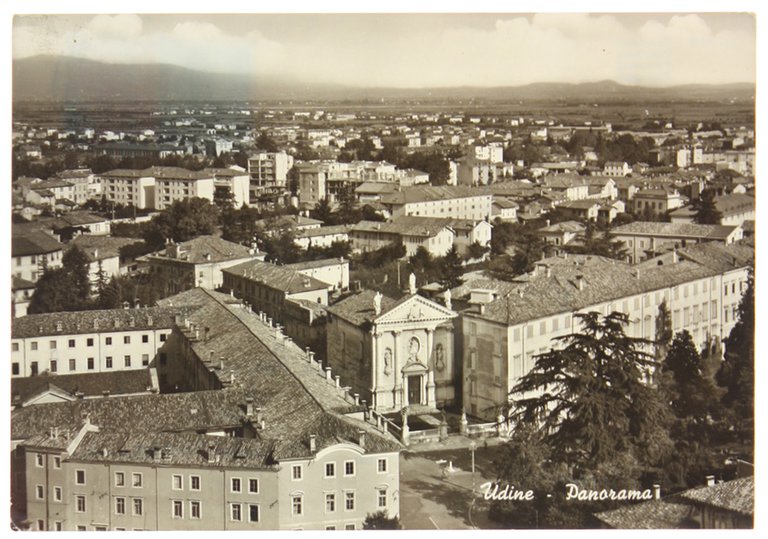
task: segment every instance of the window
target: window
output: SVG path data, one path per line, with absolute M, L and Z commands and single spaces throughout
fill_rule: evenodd
M 85 470 L 76 470 L 76 484 L 79 485 L 85 485 L 86 483 L 86 474 Z
M 181 475 L 173 475 L 172 478 L 172 489 L 175 490 L 182 490 L 183 488 L 183 479 Z
M 105 340 L 105 344 L 108 345 L 112 345 L 112 337 L 106 337 Z
M 116 497 L 115 500 L 115 514 L 122 515 L 126 514 L 125 513 L 125 498 L 123 497 Z
M 199 491 L 201 482 L 200 476 L 197 476 L 193 475 L 191 476 L 190 477 L 190 490 Z
M 183 502 L 180 500 L 172 500 L 172 518 L 183 518 Z
M 330 478 L 335 477 L 335 463 L 330 462 L 332 463 L 326 463 L 325 468 L 325 476 L 326 478 Z
M 347 476 L 354 476 L 355 474 L 355 462 L 353 461 L 346 461 L 344 466 L 344 475 Z
M 143 474 L 141 473 L 133 473 L 132 476 L 132 486 L 136 488 L 141 488 L 143 485 Z
M 330 526 L 326 526 L 325 529 L 327 531 L 331 531 L 336 530 L 336 527 L 332 525 L 328 525 Z
M 75 371 L 76 369 L 76 360 L 74 359 L 69 359 L 69 370 L 71 371 Z
M 166 340 L 167 335 L 165 334 L 161 334 L 160 336 L 160 340 L 161 342 L 165 342 Z
M 354 510 L 355 508 L 355 493 L 352 491 L 347 491 L 349 492 L 345 492 L 345 510 L 350 511 Z
M 292 480 L 301 480 L 302 478 L 302 469 L 301 465 L 295 465 L 293 466 L 292 467 Z
M 141 498 L 134 498 L 133 501 L 133 515 L 135 516 L 139 516 L 143 515 L 143 499 Z
M 258 494 L 259 490 L 259 484 L 258 479 L 254 478 L 250 478 L 248 483 L 249 485 L 249 493 L 254 494 Z
M 62 488 L 58 486 L 55 486 L 53 490 L 54 494 L 54 501 L 58 502 L 62 501 Z
M 241 492 L 241 479 L 239 478 L 232 478 L 231 481 L 231 492 Z
M 378 473 L 383 473 L 387 472 L 387 458 L 379 458 L 377 464 L 377 469 Z
M 142 357 L 142 366 L 148 366 L 149 364 L 149 354 L 143 354 Z
M 39 467 L 43 467 L 44 465 L 44 459 L 43 454 L 37 453 L 35 456 L 36 466 Z
M 94 358 L 90 357 L 92 358 L 87 358 L 87 369 L 89 370 L 93 370 L 94 368 Z
M 44 489 L 43 485 L 36 485 L 35 492 L 36 499 L 40 500 L 44 499 Z
M 12 342 L 12 351 L 14 352 L 18 352 L 19 350 L 19 344 L 18 342 L 14 342 L 13 344 Z
M 86 512 L 86 499 L 84 495 L 77 495 L 76 498 L 76 505 L 75 512 L 79 513 L 83 513 Z
M 69 339 L 68 342 L 68 347 L 71 348 L 75 348 L 76 344 L 76 340 L 74 339 Z
M 382 508 L 386 508 L 387 506 L 387 490 L 386 488 L 382 488 L 377 490 L 377 507 Z
M 63 525 L 61 521 L 55 521 L 54 523 L 54 527 L 55 531 L 62 531 L 63 529 Z
M 50 363 L 50 372 L 52 373 L 56 373 L 57 371 L 57 360 L 51 360 Z
M 330 513 L 335 512 L 336 500 L 335 493 L 325 493 L 325 512 Z
M 230 504 L 231 514 L 231 521 L 242 521 L 242 515 L 241 513 L 242 509 L 241 504 L 237 503 Z
M 37 361 L 33 361 L 30 365 L 30 370 L 31 376 L 36 376 L 38 373 L 38 363 Z
M 38 343 L 36 342 L 31 342 L 30 345 L 30 349 L 33 351 L 37 351 L 38 349 Z
M 87 338 L 87 346 L 90 347 L 94 346 L 94 339 L 92 338 Z
M 86 526 L 82 525 L 78 525 L 77 527 L 77 531 L 87 531 L 87 530 Z
M 110 370 L 113 366 L 113 359 L 111 356 L 107 356 L 105 359 L 106 368 Z
M 116 487 L 120 487 L 125 486 L 125 476 L 124 472 L 116 472 L 115 475 L 115 485 Z
M 292 515 L 302 515 L 302 496 L 298 495 L 299 496 L 292 496 Z
M 131 356 L 129 355 L 125 355 L 124 358 L 124 366 L 127 368 L 131 366 Z
M 528 325 L 526 331 L 526 337 L 528 338 L 532 338 L 533 336 L 533 327 L 532 325 Z
M 124 344 L 130 344 L 131 340 L 130 336 L 124 336 L 123 339 Z
M 12 365 L 12 375 L 19 375 L 20 371 L 20 366 L 18 362 L 13 362 Z
M 53 468 L 56 469 L 61 469 L 61 457 L 57 456 L 54 456 L 53 459 Z
M 351 524 L 346 524 L 345 526 L 345 530 L 355 530 L 355 524 L 353 523 Z
M 190 518 L 195 519 L 201 519 L 201 501 L 190 501 Z
M 46 530 L 45 529 L 45 524 L 44 520 L 37 520 L 37 530 L 42 531 Z
M 259 505 L 257 504 L 250 504 L 248 505 L 249 513 L 249 522 L 259 522 Z

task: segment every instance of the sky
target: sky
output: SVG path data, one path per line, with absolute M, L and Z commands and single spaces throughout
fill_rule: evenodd
M 706 14 L 572 14 L 550 13 L 528 14 L 324 14 L 112 15 L 17 15 L 13 21 L 12 51 L 14 59 L 49 53 L 117 63 L 167 63 L 205 71 L 240 73 L 360 86 L 422 87 L 519 85 L 534 82 L 581 82 L 611 79 L 621 83 L 660 86 L 691 83 L 749 82 L 755 80 L 755 21 L 753 15 L 732 13 Z

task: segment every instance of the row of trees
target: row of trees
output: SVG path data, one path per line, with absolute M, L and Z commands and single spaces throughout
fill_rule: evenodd
M 750 455 L 754 437 L 754 312 L 753 277 L 739 307 L 739 320 L 726 341 L 725 357 L 714 377 L 687 330 L 672 336 L 669 313 L 664 304 L 660 307 L 655 342 L 626 336 L 627 315 L 616 312 L 603 316 L 596 312 L 578 315 L 582 331 L 560 338 L 552 351 L 536 356 L 536 365 L 512 390 L 508 413 L 516 427 L 509 442 L 502 448 L 497 464 L 498 481 L 536 492 L 534 502 L 494 502 L 490 516 L 510 527 L 580 528 L 594 526 L 593 513 L 614 507 L 616 502 L 565 500 L 566 483 L 574 483 L 585 489 L 645 489 L 658 482 L 669 492 L 700 485 L 704 476 L 723 467 L 718 458 L 720 448 L 736 439 Z M 656 344 L 656 357 L 644 350 Z M 653 372 L 654 383 L 642 383 Z

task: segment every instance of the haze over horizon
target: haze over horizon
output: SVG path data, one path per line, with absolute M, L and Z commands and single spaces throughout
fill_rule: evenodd
M 576 83 L 610 80 L 627 85 L 665 87 L 686 84 L 719 84 L 755 82 L 756 33 L 754 16 L 747 14 L 546 14 L 363 14 L 279 15 L 275 14 L 217 15 L 16 15 L 13 26 L 13 59 L 44 55 L 68 56 L 116 64 L 169 64 L 202 71 L 293 79 L 308 82 L 364 87 L 417 88 L 463 86 L 483 87 L 514 86 L 543 82 Z

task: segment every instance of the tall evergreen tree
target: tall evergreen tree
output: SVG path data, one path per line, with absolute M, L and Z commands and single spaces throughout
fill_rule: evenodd
M 538 423 L 554 459 L 585 469 L 596 469 L 623 455 L 630 455 L 645 466 L 657 464 L 671 446 L 667 433 L 670 420 L 658 391 L 642 382 L 644 369 L 656 366 L 656 362 L 641 348 L 650 341 L 627 336 L 624 329 L 629 320 L 627 314 L 614 312 L 604 317 L 596 312 L 578 315 L 582 328 L 581 332 L 556 338 L 557 344 L 548 352 L 537 356 L 534 368 L 519 381 L 511 391 L 511 416 L 514 422 Z
M 694 217 L 694 222 L 701 224 L 719 224 L 723 214 L 718 210 L 715 202 L 716 196 L 716 192 L 712 189 L 707 188 L 703 190 L 700 194 L 698 201 L 694 205 L 695 212 Z
M 669 310 L 665 298 L 658 307 L 655 323 L 655 357 L 658 362 L 663 361 L 667 354 L 668 349 L 673 337 L 671 314 Z
M 440 280 L 441 285 L 445 288 L 454 288 L 458 286 L 463 282 L 461 278 L 463 271 L 462 260 L 456 249 L 454 244 L 442 259 L 441 270 L 442 268 L 442 277 Z
M 90 261 L 86 253 L 77 246 L 75 246 L 66 251 L 62 259 L 62 266 L 64 270 L 69 277 L 75 298 L 82 304 L 86 303 L 89 299 L 91 294 L 90 271 Z

